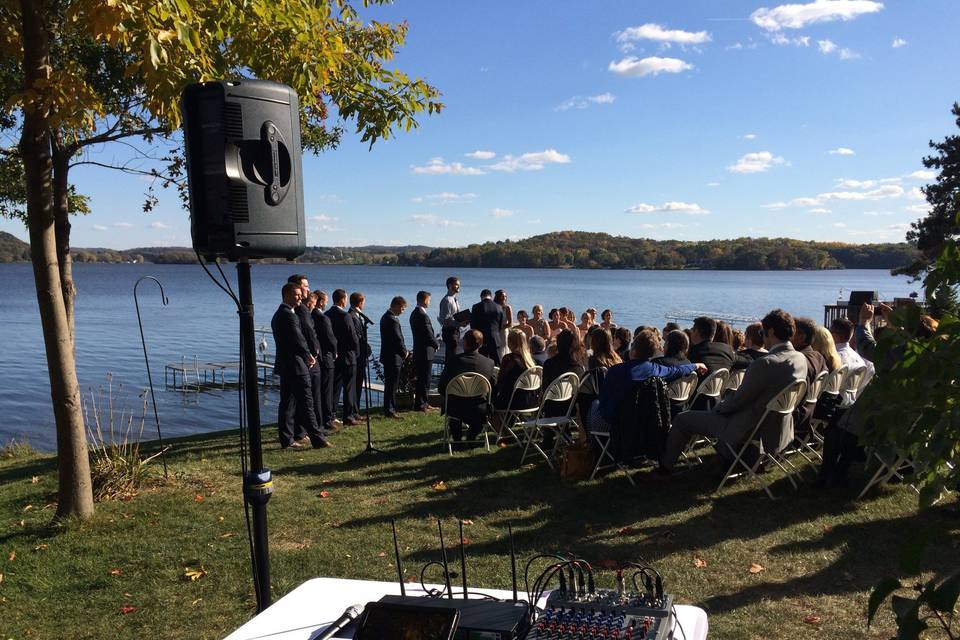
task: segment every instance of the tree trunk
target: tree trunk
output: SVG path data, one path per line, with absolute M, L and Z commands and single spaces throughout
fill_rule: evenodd
M 66 312 L 58 262 L 53 200 L 51 142 L 45 106 L 27 103 L 23 109 L 23 124 L 20 144 L 27 188 L 27 210 L 31 257 L 46 353 L 52 403 L 56 422 L 59 482 L 57 519 L 69 516 L 90 517 L 94 510 L 89 462 L 78 380 L 76 374 L 73 341 Z M 43 19 L 43 4 L 34 0 L 21 0 L 24 85 L 29 90 L 49 77 L 49 38 Z M 45 89 L 34 89 L 42 97 Z
M 71 340 L 75 344 L 74 302 L 76 295 L 76 288 L 72 273 L 72 258 L 70 252 L 70 240 L 71 224 L 69 218 L 69 186 L 68 177 L 70 152 L 63 148 L 61 134 L 55 131 L 53 135 L 53 188 L 55 231 L 57 252 L 62 293 Z

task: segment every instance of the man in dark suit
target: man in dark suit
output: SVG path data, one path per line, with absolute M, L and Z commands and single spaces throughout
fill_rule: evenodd
M 431 299 L 431 294 L 426 291 L 419 291 L 417 295 L 417 305 L 412 312 L 409 320 L 413 338 L 413 358 L 415 378 L 414 409 L 418 411 L 427 412 L 433 410 L 428 401 L 429 386 L 432 370 L 432 362 L 436 351 L 439 347 L 439 342 L 433 328 L 432 322 L 427 312 Z
M 334 385 L 335 364 L 337 352 L 337 343 L 330 318 L 324 312 L 327 301 L 327 294 L 321 290 L 312 292 L 311 297 L 314 301 L 314 306 L 311 312 L 315 330 L 320 346 L 319 367 L 321 371 L 320 404 L 321 425 L 328 431 L 335 431 L 337 428 L 334 422 L 336 415 L 336 405 L 333 393 Z
M 310 295 L 309 283 L 306 275 L 300 274 L 294 274 L 289 277 L 287 282 L 297 285 L 300 289 L 301 303 L 294 309 L 300 323 L 301 332 L 308 345 L 309 349 L 315 360 L 315 364 L 310 367 L 311 394 L 313 407 L 322 433 L 324 430 L 324 423 L 321 419 L 320 393 L 322 383 L 321 379 L 322 373 L 319 365 L 320 347 L 315 330 L 311 312 L 308 302 Z M 299 421 L 296 423 L 295 434 L 297 439 L 301 440 L 307 435 L 305 425 Z
M 303 446 L 294 439 L 294 418 L 304 425 L 313 448 L 323 448 L 332 446 L 325 438 L 314 413 L 311 389 L 310 368 L 317 363 L 303 334 L 295 310 L 301 303 L 301 290 L 297 284 L 287 283 L 282 290 L 283 303 L 279 306 L 270 322 L 276 347 L 275 372 L 280 376 L 280 398 L 278 418 L 278 428 L 281 448 L 301 448 Z
M 384 416 L 396 419 L 401 419 L 397 412 L 395 395 L 402 365 L 408 355 L 399 320 L 407 305 L 406 300 L 400 296 L 396 296 L 391 301 L 390 307 L 382 316 L 379 323 L 381 345 L 379 358 L 384 370 L 384 383 L 383 404 Z
M 738 390 L 711 410 L 682 412 L 674 419 L 660 463 L 661 473 L 669 473 L 692 438 L 697 434 L 716 438 L 736 449 L 742 445 L 764 413 L 768 402 L 794 381 L 806 381 L 806 359 L 789 343 L 795 328 L 793 317 L 777 308 L 766 315 L 762 321 L 764 341 L 768 354 L 750 365 Z M 770 415 L 761 432 L 766 450 L 779 451 L 793 439 L 792 416 Z M 785 425 L 781 420 L 791 421 Z
M 724 368 L 730 371 L 745 368 L 750 365 L 750 360 L 737 354 L 729 344 L 713 341 L 718 326 L 714 319 L 703 316 L 695 319 L 691 330 L 690 341 L 689 360 L 693 362 L 702 362 L 708 367 L 708 374 Z
M 357 421 L 361 421 L 360 404 L 363 397 L 365 381 L 368 373 L 368 365 L 372 350 L 368 342 L 367 326 L 374 324 L 364 315 L 365 297 L 362 292 L 351 292 L 350 297 L 350 307 L 348 311 L 349 316 L 353 321 L 359 345 L 354 382 L 354 397 L 356 401 L 352 416 Z
M 441 398 L 445 396 L 447 385 L 460 373 L 479 373 L 488 379 L 492 386 L 495 366 L 491 359 L 483 355 L 479 351 L 483 344 L 484 339 L 480 331 L 474 329 L 466 332 L 463 338 L 464 351 L 446 363 L 438 384 L 438 388 Z M 467 438 L 472 440 L 477 438 L 488 418 L 490 407 L 486 399 L 466 399 L 454 396 L 445 403 L 446 409 L 451 417 L 456 417 L 451 422 L 451 431 L 455 440 L 463 440 L 462 423 L 466 423 L 468 427 Z
M 325 313 L 331 322 L 332 327 L 337 343 L 337 353 L 335 361 L 333 391 L 334 403 L 342 394 L 343 414 L 343 424 L 348 425 L 355 425 L 360 423 L 354 416 L 356 412 L 355 375 L 358 355 L 359 343 L 355 325 L 345 308 L 347 301 L 347 293 L 342 289 L 336 289 L 332 295 L 333 306 Z
M 481 291 L 481 301 L 472 306 L 470 323 L 471 329 L 480 331 L 483 337 L 480 353 L 489 358 L 498 366 L 500 362 L 500 350 L 503 345 L 502 329 L 505 325 L 505 317 L 503 308 L 492 299 L 493 295 L 489 288 Z

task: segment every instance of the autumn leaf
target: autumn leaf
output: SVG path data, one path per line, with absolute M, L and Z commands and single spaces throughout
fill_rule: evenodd
M 33 484 L 38 484 L 39 482 L 39 476 L 34 475 L 33 477 L 32 475 L 31 482 Z
M 27 504 L 23 509 L 24 512 L 32 510 L 35 507 L 31 504 Z
M 448 488 L 443 480 L 435 481 L 431 486 L 431 488 L 436 491 L 446 491 Z
M 19 523 L 20 527 L 25 527 L 26 525 L 26 521 L 22 519 L 21 519 Z
M 2 573 L 0 573 L 0 583 L 2 583 L 4 579 L 4 574 Z
M 224 516 L 218 516 L 217 519 L 218 522 L 224 522 L 225 519 Z
M 757 574 L 765 571 L 765 567 L 760 564 L 756 563 L 752 563 L 749 568 L 749 573 L 753 574 Z
M 137 607 L 132 605 L 122 605 L 120 608 L 120 612 L 123 616 L 137 611 Z
M 232 537 L 236 535 L 234 532 L 226 532 L 220 535 L 221 538 L 228 538 Z
M 471 540 L 469 538 L 465 537 L 463 539 L 463 544 L 464 546 L 469 545 L 471 544 Z
M 110 575 L 119 577 L 119 576 L 123 575 L 122 569 L 118 568 L 114 568 L 110 570 Z
M 703 568 L 707 567 L 707 563 L 706 559 L 701 556 L 695 554 L 693 561 L 694 567 L 699 568 Z
M 475 523 L 471 520 L 463 520 L 461 521 L 463 525 L 472 525 Z
M 192 600 L 191 606 L 195 606 L 199 603 L 203 601 L 203 599 L 202 598 L 198 598 L 193 601 Z
M 317 495 L 321 498 L 327 498 L 330 496 L 330 492 L 325 490 L 323 490 Z
M 386 553 L 382 551 L 377 554 L 377 557 L 385 557 L 386 555 Z
M 199 569 L 194 569 L 186 566 L 183 576 L 187 578 L 192 582 L 195 582 L 199 580 L 203 577 L 207 575 L 207 571 L 201 566 Z
M 8 557 L 8 561 L 11 562 L 15 561 L 16 557 L 16 550 L 14 549 L 9 552 Z
M 48 544 L 44 543 L 41 543 L 41 544 L 35 547 L 34 550 L 35 552 L 44 551 L 48 549 Z
M 197 494 L 195 497 L 195 502 L 200 503 L 204 501 L 204 496 L 200 494 Z
M 803 622 L 809 625 L 817 625 L 821 624 L 822 620 L 820 616 L 810 614 L 804 617 Z

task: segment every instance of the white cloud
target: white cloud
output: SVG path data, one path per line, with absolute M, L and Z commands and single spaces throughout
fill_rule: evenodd
M 150 223 L 149 228 L 157 230 L 163 230 L 170 229 L 170 226 L 164 223 L 157 221 Z
M 309 227 L 311 231 L 326 232 L 337 232 L 341 229 L 333 225 L 324 224 L 320 224 Z
M 629 43 L 641 40 L 649 40 L 666 44 L 692 45 L 708 43 L 712 40 L 711 35 L 706 31 L 691 32 L 682 30 L 666 29 L 661 25 L 653 23 L 649 23 L 628 28 L 615 34 L 617 43 Z
M 818 214 L 827 214 L 833 212 L 829 209 L 820 207 L 818 208 L 813 208 L 808 210 L 809 213 Z
M 933 180 L 937 174 L 932 170 L 919 170 L 913 172 L 907 176 L 908 178 L 922 180 Z
M 908 193 L 908 198 L 912 199 L 921 200 L 925 200 L 926 196 L 919 187 L 912 187 Z
M 477 150 L 472 152 L 466 153 L 464 156 L 480 160 L 489 160 L 495 157 L 496 153 L 492 151 L 484 150 Z
M 669 229 L 682 228 L 687 225 L 677 223 L 666 222 L 662 223 L 645 223 L 638 225 L 639 228 L 648 230 L 665 229 Z
M 862 56 L 857 52 L 848 48 L 842 48 L 839 52 L 840 59 L 845 60 L 859 59 Z
M 861 215 L 872 217 L 886 216 L 893 215 L 893 212 L 887 211 L 881 211 L 871 210 L 869 211 L 864 211 Z
M 556 111 L 566 111 L 572 109 L 585 109 L 595 104 L 600 105 L 613 103 L 616 98 L 614 94 L 610 93 L 604 93 L 599 95 L 583 97 L 579 96 L 574 96 L 566 100 L 555 108 Z
M 501 161 L 489 166 L 490 169 L 498 171 L 514 172 L 520 170 L 525 171 L 542 170 L 548 164 L 566 164 L 571 161 L 569 156 L 559 152 L 554 149 L 548 149 L 540 152 L 533 152 L 525 153 L 519 156 L 505 155 Z
M 849 191 L 829 192 L 818 194 L 817 199 L 822 202 L 829 200 L 856 201 L 863 200 L 876 200 L 900 197 L 904 195 L 904 189 L 897 185 L 886 185 L 867 191 Z
M 627 209 L 625 213 L 637 213 L 641 214 L 652 213 L 678 213 L 700 215 L 708 214 L 709 210 L 702 208 L 699 204 L 674 201 L 670 201 L 658 206 L 645 203 L 640 203 Z
M 98 224 L 94 224 L 92 229 L 99 231 L 106 231 L 108 228 L 106 226 Z
M 491 211 L 491 215 L 494 217 L 500 218 L 513 216 L 515 212 L 513 210 L 502 208 L 495 208 Z
M 773 166 L 785 164 L 784 157 L 776 156 L 767 151 L 744 154 L 734 165 L 727 166 L 728 171 L 738 173 L 752 173 L 765 172 Z
M 891 231 L 904 232 L 908 231 L 912 226 L 908 223 L 899 223 L 895 224 L 891 224 L 886 228 Z
M 134 226 L 132 223 L 126 222 L 115 222 L 112 226 L 116 228 L 131 228 Z
M 827 55 L 831 53 L 837 49 L 837 45 L 829 40 L 819 40 L 817 44 L 819 50 L 821 54 Z
M 831 155 L 839 155 L 846 156 L 855 155 L 855 151 L 849 148 L 843 147 L 838 147 L 827 152 Z
M 742 43 L 738 42 L 734 43 L 725 47 L 726 50 L 741 50 L 744 48 Z
M 914 213 L 924 215 L 928 214 L 930 211 L 930 204 L 916 204 L 905 207 L 905 210 Z
M 884 7 L 883 3 L 870 0 L 816 0 L 806 4 L 786 4 L 771 8 L 761 7 L 751 14 L 750 19 L 758 26 L 768 31 L 779 31 L 783 29 L 798 29 L 814 23 L 827 22 L 839 20 L 844 21 L 852 20 L 861 15 L 878 12 Z
M 757 138 L 757 134 L 752 133 L 748 133 L 743 135 L 742 138 L 748 140 L 754 140 Z
M 809 47 L 811 38 L 809 36 L 800 36 L 791 38 L 781 33 L 772 33 L 769 37 L 774 44 L 782 46 L 791 45 L 799 47 Z
M 328 216 L 324 214 L 319 214 L 321 215 L 312 216 L 308 219 L 311 221 L 324 223 L 327 222 L 335 222 L 339 220 L 339 218 L 335 217 Z
M 428 194 L 412 198 L 411 201 L 415 203 L 429 202 L 435 204 L 452 204 L 472 201 L 477 198 L 477 194 L 468 192 L 466 193 L 441 192 L 441 193 Z
M 617 74 L 629 77 L 643 77 L 649 75 L 657 75 L 661 73 L 679 73 L 687 70 L 694 69 L 692 65 L 680 59 L 654 56 L 640 59 L 630 56 L 618 61 L 609 63 L 608 70 Z
M 409 217 L 409 221 L 410 221 L 422 226 L 458 227 L 464 226 L 464 223 L 459 221 L 443 218 L 434 214 L 415 214 Z
M 710 182 L 706 184 L 706 186 L 711 187 L 716 187 L 720 186 L 721 183 L 717 182 Z
M 895 37 L 891 45 L 893 49 L 900 48 L 907 45 L 909 43 L 904 39 L 899 37 Z
M 876 185 L 878 181 L 872 180 L 839 179 L 837 182 L 839 187 L 846 189 L 867 189 Z
M 459 162 L 445 163 L 441 157 L 436 157 L 430 159 L 426 165 L 422 166 L 411 166 L 411 170 L 414 174 L 427 175 L 456 175 L 463 176 L 484 175 L 486 172 L 478 168 L 465 166 Z

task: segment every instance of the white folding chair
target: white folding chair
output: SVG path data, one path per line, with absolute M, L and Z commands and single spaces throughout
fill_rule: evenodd
M 842 365 L 837 369 L 828 373 L 821 388 L 820 393 L 817 400 L 818 404 L 830 402 L 835 406 L 839 406 L 839 402 L 838 398 L 843 388 L 843 381 L 846 376 L 848 368 L 846 365 Z M 823 418 L 812 417 L 810 423 L 810 434 L 816 446 L 823 446 L 823 435 L 822 430 L 826 427 L 828 420 Z
M 683 377 L 675 380 L 668 385 L 667 391 L 669 400 L 673 403 L 680 405 L 687 403 L 697 388 L 698 376 L 695 372 Z
M 448 453 L 453 456 L 453 442 L 484 442 L 486 449 L 490 452 L 489 436 L 490 424 L 487 420 L 481 429 L 482 439 L 457 441 L 453 439 L 451 429 L 451 420 L 460 419 L 456 416 L 451 416 L 449 409 L 449 400 L 451 396 L 467 399 L 484 399 L 489 405 L 491 398 L 492 389 L 489 381 L 484 375 L 477 373 L 461 373 L 455 377 L 447 384 L 444 399 L 444 411 L 443 434 L 444 442 L 448 449 Z M 464 424 L 460 428 L 466 428 Z
M 721 394 L 723 397 L 734 392 L 739 388 L 746 373 L 746 368 L 731 371 L 728 375 L 727 379 L 723 386 Z
M 506 409 L 495 411 L 503 428 L 518 444 L 522 444 L 521 438 L 513 429 L 513 425 L 523 418 L 535 415 L 539 407 L 527 408 L 514 408 L 514 401 L 518 391 L 529 391 L 538 392 L 542 386 L 542 366 L 534 366 L 523 372 L 514 385 Z
M 756 472 L 763 462 L 769 460 L 783 471 L 794 488 L 799 487 L 793 477 L 793 472 L 785 467 L 783 462 L 794 467 L 777 452 L 768 451 L 764 448 L 761 428 L 769 415 L 779 414 L 781 423 L 805 400 L 807 384 L 805 380 L 798 380 L 789 384 L 768 402 L 764 412 L 747 439 L 736 452 L 729 443 L 723 443 L 735 457 L 717 488 L 718 493 L 728 480 L 741 476 L 745 473 L 762 484 L 764 490 L 770 498 L 775 499 L 768 485 L 760 480 Z M 743 460 L 743 455 L 752 446 L 756 447 L 759 453 L 755 462 L 751 466 Z M 739 465 L 745 471 L 735 471 Z
M 815 446 L 818 442 L 814 435 L 813 418 L 811 417 L 808 426 L 807 431 L 802 437 L 797 440 L 797 445 L 789 452 L 798 454 L 808 462 L 814 465 L 814 459 L 808 456 L 808 453 L 818 460 L 822 462 L 822 457 Z M 829 374 L 827 371 L 822 371 L 817 375 L 812 383 L 808 387 L 802 405 L 816 405 L 822 394 Z
M 841 408 L 847 408 L 851 407 L 863 389 L 863 382 L 868 371 L 868 367 L 864 365 L 849 370 L 844 377 L 841 386 Z
M 522 430 L 525 444 L 520 463 L 521 467 L 528 457 L 538 453 L 546 460 L 552 470 L 553 466 L 551 458 L 555 455 L 562 441 L 566 441 L 566 429 L 572 426 L 577 426 L 576 419 L 571 415 L 575 406 L 580 382 L 578 375 L 573 372 L 567 372 L 555 379 L 547 388 L 542 397 L 541 402 L 534 419 L 517 423 L 515 428 Z M 545 429 L 556 431 L 553 448 L 549 455 L 542 449 L 537 441 Z M 543 415 L 547 403 L 568 403 L 566 412 L 563 416 L 555 417 L 547 417 Z M 530 451 L 531 446 L 535 451 Z
M 699 385 L 690 403 L 691 408 L 696 406 L 698 400 L 702 397 L 707 399 L 706 410 L 718 405 L 730 375 L 730 371 L 724 367 L 707 375 Z M 700 446 L 716 444 L 711 438 L 702 437 L 691 441 L 682 455 L 686 461 L 693 457 L 699 464 L 702 460 L 696 451 Z

